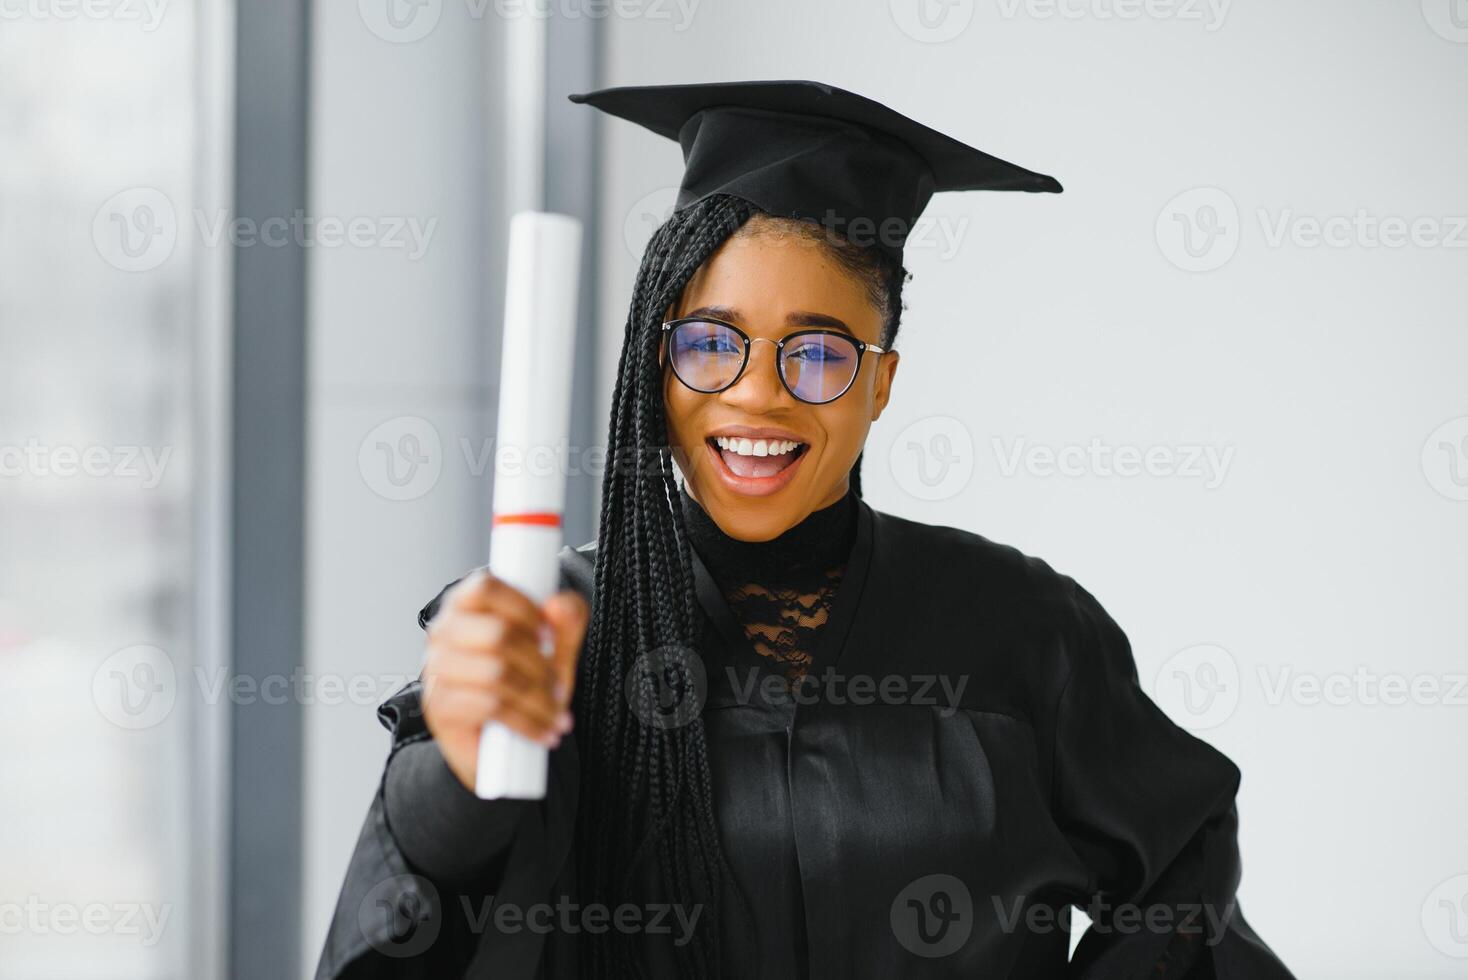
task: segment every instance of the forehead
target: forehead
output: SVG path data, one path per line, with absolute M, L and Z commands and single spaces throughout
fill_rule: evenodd
M 777 335 L 791 322 L 801 319 L 795 314 L 816 313 L 839 319 L 861 338 L 877 343 L 882 320 L 863 283 L 829 256 L 822 241 L 767 225 L 726 240 L 693 276 L 685 288 L 675 314 L 680 317 L 700 307 L 722 307 L 734 314 L 727 317 L 753 335 Z

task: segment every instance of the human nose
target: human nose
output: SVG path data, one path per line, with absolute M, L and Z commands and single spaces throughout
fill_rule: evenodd
M 752 338 L 748 361 L 742 374 L 731 387 L 723 393 L 727 402 L 748 407 L 777 400 L 784 389 L 778 374 L 778 343 L 767 338 Z M 771 349 L 767 359 L 763 357 L 757 345 L 762 342 L 769 344 Z

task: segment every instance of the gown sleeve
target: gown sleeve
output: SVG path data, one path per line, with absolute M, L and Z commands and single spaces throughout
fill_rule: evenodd
M 392 755 L 386 767 L 383 789 L 387 825 L 410 863 L 431 880 L 456 884 L 469 884 L 493 867 L 514 835 L 516 825 L 535 805 L 533 801 L 504 799 L 481 800 L 458 780 L 449 767 L 433 738 L 403 746 Z
M 461 914 L 466 899 L 471 910 L 493 893 L 501 868 L 489 860 L 473 874 L 452 881 L 432 874 L 409 859 L 389 822 L 385 795 L 388 779 L 401 755 L 431 739 L 422 720 L 420 682 L 415 680 L 394 694 L 378 709 L 378 717 L 391 734 L 390 754 L 353 851 L 315 975 L 318 980 L 357 978 L 415 978 L 460 976 L 476 950 L 471 920 Z M 514 827 L 509 821 L 491 827 L 504 837 L 491 849 L 498 853 L 507 850 Z
M 1089 592 L 1073 585 L 1077 627 L 1070 645 L 1070 671 L 1056 708 L 1053 800 L 1058 824 L 1088 872 L 1084 909 L 1093 920 L 1071 959 L 1068 975 L 1073 980 L 1118 980 L 1135 977 L 1202 980 L 1293 980 L 1292 974 L 1244 920 L 1235 894 L 1242 873 L 1237 841 L 1239 769 L 1225 755 L 1172 722 L 1140 688 L 1133 653 L 1124 633 Z
M 388 758 L 353 851 L 315 973 L 316 980 L 441 980 L 468 975 L 533 975 L 541 956 L 542 933 L 528 928 L 499 932 L 490 918 L 502 904 L 525 908 L 543 899 L 568 853 L 577 797 L 574 732 L 551 751 L 546 799 L 538 801 L 477 800 L 449 772 L 423 720 L 420 680 L 414 680 L 388 698 L 378 709 L 378 718 L 392 735 Z M 569 549 L 562 549 L 562 586 L 589 593 L 591 565 Z M 419 613 L 418 624 L 425 628 L 452 582 Z

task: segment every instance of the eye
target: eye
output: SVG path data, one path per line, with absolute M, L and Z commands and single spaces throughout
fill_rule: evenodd
M 792 348 L 787 349 L 786 357 L 808 363 L 839 363 L 847 359 L 843 353 L 827 343 L 817 340 L 798 341 Z
M 677 343 L 678 349 L 684 352 L 706 354 L 731 354 L 741 352 L 742 346 L 737 336 L 726 330 L 697 330 L 690 328 L 680 331 Z

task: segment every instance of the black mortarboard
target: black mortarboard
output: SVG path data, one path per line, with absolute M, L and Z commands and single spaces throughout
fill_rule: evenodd
M 1008 190 L 1061 192 L 1059 181 L 996 158 L 923 125 L 871 99 L 817 81 L 768 81 L 617 87 L 570 95 L 569 99 L 639 124 L 681 144 L 686 167 L 675 208 L 680 209 L 714 193 L 734 194 L 773 215 L 814 219 L 852 240 L 875 244 L 900 258 L 904 241 L 934 192 L 957 190 Z

